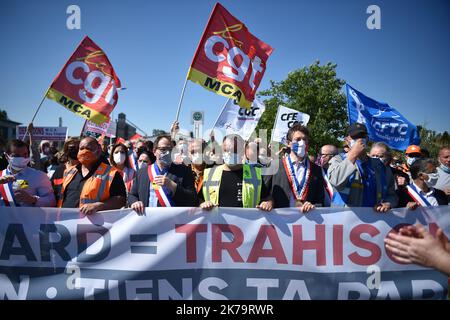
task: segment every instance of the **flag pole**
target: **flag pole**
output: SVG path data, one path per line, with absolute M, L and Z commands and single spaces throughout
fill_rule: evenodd
M 50 86 L 45 93 L 43 97 L 34 114 L 32 118 L 31 123 L 33 123 L 37 114 L 39 111 L 42 105 L 46 98 L 50 88 Z M 28 131 L 28 127 L 27 125 L 27 129 L 24 136 L 22 140 L 25 141 L 26 137 L 29 132 Z
M 275 127 L 277 122 L 279 112 L 280 106 L 278 106 L 276 115 L 274 125 Z M 271 136 L 270 141 L 271 144 L 273 136 L 274 130 L 274 128 L 272 128 Z
M 86 119 L 83 125 L 79 136 L 81 137 L 79 138 L 81 138 L 84 132 L 87 121 L 87 119 Z
M 186 77 L 183 87 L 179 102 L 175 121 L 178 121 L 182 103 L 186 87 L 188 79 L 187 77 Z
M 222 114 L 224 109 L 231 99 L 230 96 L 226 101 L 221 110 L 221 111 L 218 116 L 215 122 L 214 123 L 213 128 L 212 128 L 213 130 L 216 126 L 219 119 Z

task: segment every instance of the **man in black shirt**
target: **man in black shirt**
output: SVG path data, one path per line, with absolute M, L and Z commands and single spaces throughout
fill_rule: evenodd
M 269 212 L 272 208 L 271 206 L 261 205 L 262 201 L 268 198 L 268 188 L 262 178 L 261 173 L 261 168 L 254 165 L 247 164 L 243 164 L 244 158 L 244 141 L 239 135 L 229 135 L 224 138 L 222 145 L 223 165 L 217 165 L 211 168 L 206 169 L 204 175 L 204 181 L 202 189 L 201 201 L 203 201 L 200 206 L 202 209 L 209 210 L 216 206 L 226 207 L 259 208 Z
M 61 197 L 57 207 L 72 208 L 80 207 L 80 212 L 87 214 L 91 214 L 98 211 L 118 209 L 124 206 L 126 202 L 126 190 L 121 176 L 115 168 L 105 164 L 101 160 L 101 148 L 97 141 L 91 137 L 87 137 L 80 141 L 78 156 L 79 164 L 69 168 L 65 171 L 62 186 Z

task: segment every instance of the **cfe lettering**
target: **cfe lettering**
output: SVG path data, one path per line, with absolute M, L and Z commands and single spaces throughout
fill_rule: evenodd
M 281 115 L 281 120 L 283 121 L 287 121 L 288 128 L 291 128 L 294 124 L 299 123 L 303 124 L 302 123 L 302 122 L 297 120 L 298 113 L 294 112 L 296 113 L 286 113 Z

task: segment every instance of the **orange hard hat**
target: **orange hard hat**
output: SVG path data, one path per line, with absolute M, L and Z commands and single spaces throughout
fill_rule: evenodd
M 421 153 L 421 148 L 419 146 L 415 145 L 411 145 L 407 147 L 405 154 L 417 153 Z

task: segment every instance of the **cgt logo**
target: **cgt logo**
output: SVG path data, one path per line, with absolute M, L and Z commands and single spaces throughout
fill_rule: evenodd
M 116 85 L 114 80 L 111 75 L 107 74 L 103 69 L 104 65 L 102 62 L 98 63 L 92 61 L 93 58 L 104 55 L 104 53 L 100 51 L 96 51 L 85 57 L 77 59 L 77 61 L 71 62 L 67 67 L 65 71 L 65 78 L 72 84 L 78 86 L 83 85 L 78 91 L 78 96 L 83 101 L 92 104 L 96 104 L 103 95 L 105 100 L 109 105 L 113 105 L 117 102 L 114 98 L 116 92 Z M 94 65 L 97 69 L 91 71 L 89 64 Z
M 231 47 L 229 43 L 222 37 L 218 35 L 213 35 L 206 40 L 204 47 L 204 53 L 209 60 L 213 62 L 219 63 L 219 71 L 220 71 L 227 77 L 239 82 L 243 82 L 247 74 L 250 73 L 248 84 L 254 91 L 257 85 L 255 82 L 256 74 L 264 72 L 264 67 L 261 58 L 255 55 L 251 61 L 249 56 L 243 52 L 240 48 L 235 46 Z M 224 34 L 230 31 L 237 31 L 242 28 L 242 24 L 239 24 L 232 27 L 227 27 L 224 31 L 214 32 L 218 34 Z M 226 60 L 226 64 L 220 64 L 220 63 Z M 219 50 L 221 46 L 223 50 Z

